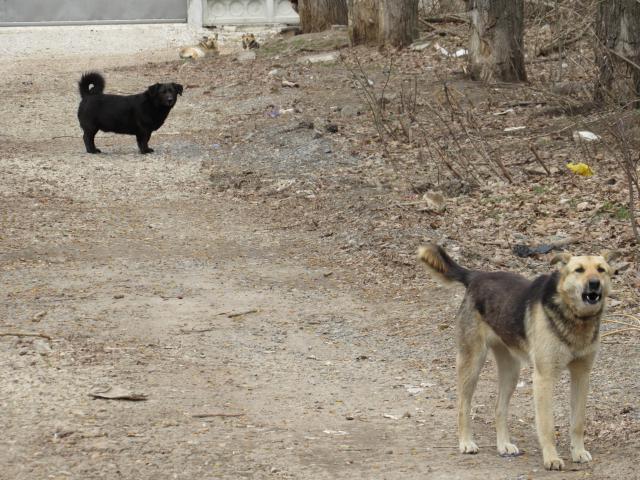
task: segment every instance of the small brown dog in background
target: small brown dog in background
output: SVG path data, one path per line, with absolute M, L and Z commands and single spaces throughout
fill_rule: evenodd
M 220 54 L 219 53 L 218 44 L 218 35 L 217 33 L 212 37 L 204 36 L 198 45 L 190 46 L 181 48 L 179 54 L 180 58 L 186 59 L 188 58 L 195 59 L 199 59 Z
M 247 33 L 242 35 L 242 43 L 243 49 L 256 49 L 260 47 L 259 43 L 258 43 L 254 34 L 252 33 Z

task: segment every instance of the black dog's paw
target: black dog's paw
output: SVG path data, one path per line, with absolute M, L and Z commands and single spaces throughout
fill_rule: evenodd
M 87 150 L 87 153 L 94 154 L 102 153 L 101 152 L 101 150 L 96 148 L 96 149 L 91 150 Z
M 144 154 L 153 153 L 154 151 L 154 149 L 147 147 L 149 148 L 143 149 L 141 149 L 141 153 Z

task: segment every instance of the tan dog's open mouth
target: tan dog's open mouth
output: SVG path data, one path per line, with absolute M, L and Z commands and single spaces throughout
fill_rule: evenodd
M 582 294 L 582 300 L 586 303 L 592 305 L 599 303 L 602 299 L 602 283 L 598 280 L 589 280 L 587 285 Z

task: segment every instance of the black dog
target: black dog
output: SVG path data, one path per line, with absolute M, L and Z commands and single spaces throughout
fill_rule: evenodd
M 93 72 L 82 75 L 79 84 L 79 89 L 82 99 L 79 106 L 78 115 L 80 125 L 84 132 L 83 139 L 88 153 L 100 153 L 94 142 L 94 137 L 99 130 L 118 133 L 135 135 L 140 152 L 144 154 L 154 152 L 147 144 L 152 132 L 161 127 L 177 100 L 177 95 L 182 95 L 183 86 L 175 83 L 157 83 L 149 87 L 144 93 L 128 96 L 104 94 L 105 80 L 99 73 Z

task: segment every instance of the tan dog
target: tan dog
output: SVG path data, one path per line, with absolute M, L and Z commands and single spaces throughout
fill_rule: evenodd
M 549 470 L 561 470 L 565 464 L 556 451 L 552 405 L 553 388 L 562 370 L 568 368 L 571 375 L 571 451 L 573 462 L 589 462 L 592 458 L 584 446 L 584 424 L 590 372 L 599 346 L 599 328 L 606 298 L 610 294 L 612 269 L 607 262 L 613 255 L 607 252 L 597 256 L 572 256 L 566 253 L 557 255 L 551 262 L 560 265 L 558 270 L 549 275 L 542 275 L 531 281 L 516 273 L 467 270 L 454 262 L 440 246 L 432 244 L 419 249 L 419 257 L 434 274 L 446 281 L 459 281 L 467 288 L 457 319 L 457 368 L 459 449 L 463 453 L 477 453 L 478 447 L 472 439 L 470 424 L 471 401 L 488 349 L 492 350 L 497 363 L 499 383 L 496 413 L 497 448 L 500 455 L 518 455 L 520 450 L 510 440 L 507 424 L 508 404 L 517 383 L 522 360 L 529 360 L 533 367 L 533 387 L 537 430 L 545 467 Z
M 242 43 L 243 49 L 256 49 L 260 47 L 259 43 L 258 43 L 254 34 L 252 33 L 242 34 Z
M 213 37 L 204 36 L 198 45 L 185 47 L 181 48 L 179 54 L 180 58 L 187 59 L 187 58 L 196 59 L 206 58 L 205 57 L 219 54 L 217 38 L 218 40 L 218 33 Z

